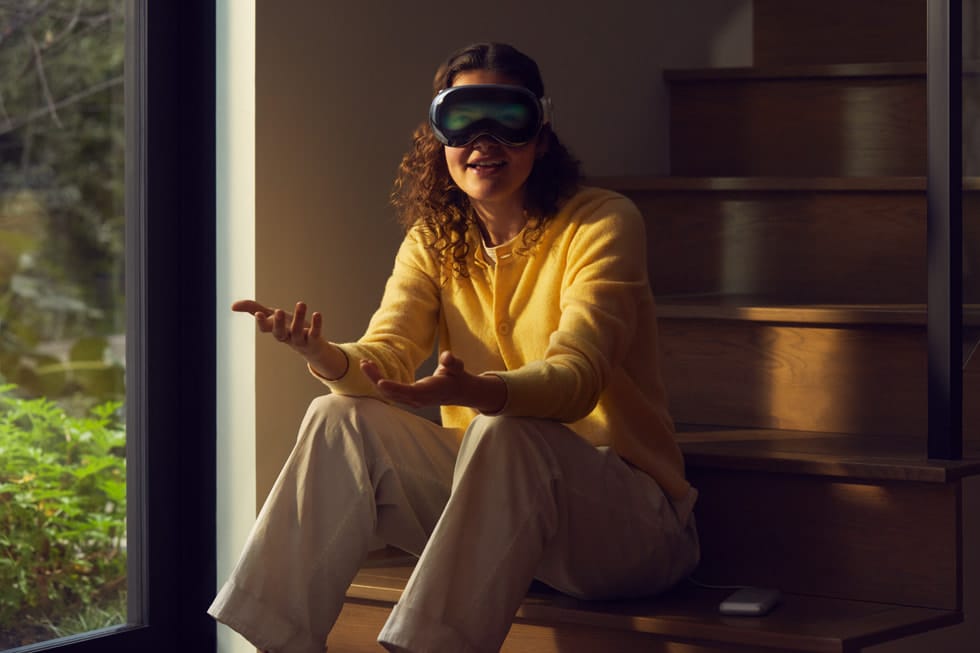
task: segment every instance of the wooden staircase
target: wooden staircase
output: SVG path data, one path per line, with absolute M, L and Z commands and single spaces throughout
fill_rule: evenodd
M 728 591 L 685 582 L 665 595 L 644 601 L 580 602 L 536 584 L 521 608 L 503 650 L 519 652 L 654 651 L 677 653 L 720 651 L 852 651 L 963 621 L 963 483 L 980 472 L 980 356 L 970 356 L 980 333 L 980 281 L 966 278 L 964 345 L 964 461 L 926 459 L 926 163 L 925 0 L 754 0 L 754 68 L 666 71 L 671 101 L 671 176 L 592 179 L 632 198 L 647 217 L 651 279 L 658 299 L 664 370 L 690 478 L 701 494 L 695 509 L 703 548 L 697 580 L 708 585 L 754 585 L 780 588 L 785 596 L 774 612 L 764 618 L 722 617 L 716 607 Z M 330 652 L 378 651 L 374 639 L 411 572 L 412 558 L 383 552 L 366 565 L 348 592 L 348 603 L 329 640 Z M 964 200 L 965 259 L 980 262 L 980 182 L 970 180 Z

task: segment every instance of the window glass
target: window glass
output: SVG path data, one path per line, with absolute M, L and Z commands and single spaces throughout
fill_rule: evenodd
M 0 5 L 0 650 L 126 622 L 126 543 L 124 226 L 124 124 L 123 66 L 125 38 L 125 6 L 123 0 L 1 0 Z

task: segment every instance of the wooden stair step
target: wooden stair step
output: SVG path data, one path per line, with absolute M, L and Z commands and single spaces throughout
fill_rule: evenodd
M 720 616 L 716 607 L 731 590 L 704 587 L 685 581 L 664 595 L 648 599 L 615 601 L 577 601 L 536 582 L 519 609 L 502 652 L 575 653 L 600 650 L 699 653 L 726 651 L 856 651 L 866 646 L 961 622 L 960 479 L 980 473 L 980 449 L 969 448 L 964 462 L 926 461 L 912 443 L 847 435 L 697 427 L 679 432 L 691 479 L 701 495 L 695 508 L 703 555 L 694 576 L 700 583 L 776 587 L 784 592 L 783 602 L 768 616 L 757 619 Z M 349 653 L 378 650 L 373 641 L 411 574 L 415 558 L 388 548 L 371 556 L 347 591 L 348 600 L 329 641 L 330 650 Z
M 820 0 L 753 0 L 753 60 L 756 65 L 907 61 L 923 61 L 926 56 L 926 0 Z
M 796 176 L 924 176 L 927 162 L 925 64 L 895 63 L 792 67 L 665 71 L 664 77 L 670 87 L 671 172 L 676 175 L 713 176 L 791 175 Z
M 682 425 L 678 433 L 690 480 L 701 493 L 695 508 L 703 555 L 696 577 L 713 584 L 751 584 L 778 587 L 791 593 L 953 610 L 961 608 L 961 482 L 965 477 L 980 475 L 980 442 L 967 442 L 963 461 L 927 460 L 924 438 L 914 438 Z
M 603 650 L 622 652 L 660 650 L 664 642 L 681 642 L 669 651 L 719 651 L 748 646 L 753 650 L 843 652 L 959 622 L 962 617 L 958 611 L 785 594 L 779 605 L 766 617 L 728 617 L 718 614 L 718 605 L 732 590 L 705 588 L 684 581 L 668 593 L 649 599 L 617 601 L 578 601 L 536 582 L 518 611 L 502 652 L 569 653 Z M 330 652 L 378 651 L 373 640 L 395 602 L 399 599 L 413 567 L 413 560 L 397 555 L 388 563 L 376 560 L 359 572 L 348 592 L 348 602 L 328 641 Z
M 748 297 L 687 296 L 658 298 L 658 326 L 664 376 L 673 415 L 680 423 L 894 436 L 923 437 L 927 430 L 927 339 L 925 306 L 816 304 Z M 965 309 L 964 348 L 964 438 L 980 440 L 980 403 L 968 398 L 980 396 L 980 357 L 973 355 L 980 335 L 980 307 L 972 304 Z
M 586 183 L 620 192 L 627 195 L 645 192 L 753 191 L 774 192 L 824 191 L 831 192 L 910 192 L 927 190 L 927 178 L 922 176 L 704 176 L 654 175 L 613 175 L 609 176 L 590 176 L 586 178 Z M 963 178 L 963 190 L 972 192 L 980 191 L 980 177 L 968 176 Z
M 927 295 L 926 220 L 926 178 L 686 177 L 591 177 L 587 183 L 620 192 L 636 203 L 647 223 L 649 274 L 656 296 L 684 293 L 773 294 L 813 301 L 830 300 L 852 302 L 925 303 Z M 980 258 L 980 179 L 966 178 L 964 202 L 965 261 Z M 966 283 L 967 301 L 980 302 L 980 283 Z
M 663 74 L 665 81 L 675 83 L 679 86 L 685 83 L 758 81 L 767 80 L 787 80 L 791 81 L 810 80 L 886 79 L 925 78 L 927 69 L 925 59 L 917 61 L 841 63 L 825 64 L 765 65 L 676 69 L 666 69 Z
M 949 483 L 969 476 L 980 475 L 980 440 L 964 442 L 964 459 L 956 461 L 927 459 L 925 438 L 893 436 L 889 437 L 815 431 L 794 431 L 680 424 L 677 434 L 688 468 L 734 470 L 833 477 L 867 481 L 907 481 L 927 483 Z
M 754 295 L 726 294 L 685 294 L 681 295 L 662 295 L 658 297 L 658 315 L 662 318 L 729 320 L 791 324 L 824 325 L 927 326 L 927 304 L 857 303 L 819 303 Z M 964 325 L 968 327 L 980 327 L 980 304 L 965 304 L 963 308 Z

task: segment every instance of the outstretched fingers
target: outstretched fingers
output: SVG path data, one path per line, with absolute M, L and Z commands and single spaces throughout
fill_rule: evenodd
M 394 402 L 417 408 L 425 406 L 446 404 L 452 395 L 454 388 L 458 383 L 458 376 L 451 374 L 438 374 L 422 378 L 411 383 L 403 383 L 389 379 L 383 377 L 380 369 L 374 361 L 364 359 L 360 361 L 360 367 L 364 374 L 375 384 L 382 396 Z M 449 363 L 455 367 L 457 363 L 461 372 L 462 364 L 454 359 Z
M 288 336 L 294 344 L 301 345 L 305 343 L 306 337 L 306 315 L 307 307 L 304 302 L 297 302 L 288 331 Z
M 246 300 L 239 300 L 232 303 L 231 310 L 237 312 L 247 312 L 254 315 L 259 312 L 269 315 L 274 310 L 266 307 L 255 300 L 248 299 Z
M 283 324 L 286 318 L 287 314 L 280 309 L 269 308 L 254 300 L 248 299 L 233 302 L 231 309 L 236 312 L 250 313 L 255 319 L 259 332 L 266 333 L 272 332 L 278 340 L 284 340 L 284 331 L 276 326 Z
M 311 323 L 309 331 L 309 338 L 312 340 L 320 339 L 321 336 L 323 319 L 321 312 L 314 312 L 311 317 Z
M 281 309 L 275 309 L 272 316 L 272 326 L 271 330 L 275 338 L 281 342 L 287 342 L 290 338 L 286 325 L 288 315 Z
M 322 338 L 323 318 L 321 313 L 315 312 L 307 318 L 309 312 L 306 302 L 296 302 L 293 314 L 278 308 L 269 308 L 254 300 L 248 299 L 235 301 L 232 305 L 233 311 L 253 314 L 260 333 L 271 333 L 277 341 L 287 344 L 314 364 L 322 364 L 324 351 L 330 351 L 329 346 Z M 339 364 L 334 359 L 330 364 Z M 348 364 L 344 357 L 344 365 Z M 339 358 L 336 354 L 333 359 Z

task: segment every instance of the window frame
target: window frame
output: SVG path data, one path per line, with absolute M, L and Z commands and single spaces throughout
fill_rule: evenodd
M 127 158 L 135 166 L 127 176 L 127 215 L 135 215 L 138 228 L 126 250 L 139 252 L 130 279 L 139 304 L 128 307 L 130 327 L 138 335 L 131 381 L 139 394 L 129 418 L 143 436 L 131 462 L 139 473 L 132 476 L 145 513 L 137 516 L 144 535 L 138 556 L 129 569 L 141 579 L 143 592 L 132 592 L 129 614 L 153 633 L 153 651 L 175 646 L 192 650 L 215 650 L 216 624 L 206 612 L 216 587 L 216 453 L 215 438 L 216 308 L 215 230 L 216 222 L 215 78 L 215 0 L 129 0 L 133 28 L 127 32 L 127 81 L 135 96 L 127 102 L 127 144 L 140 150 Z
M 963 216 L 962 73 L 962 0 L 927 0 L 928 53 L 927 58 L 928 153 L 927 191 L 927 234 L 928 284 L 927 321 L 928 345 L 928 423 L 927 458 L 961 461 L 963 454 Z

